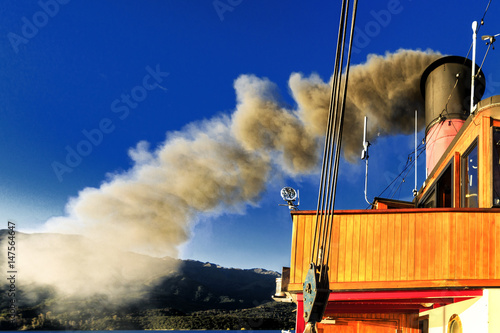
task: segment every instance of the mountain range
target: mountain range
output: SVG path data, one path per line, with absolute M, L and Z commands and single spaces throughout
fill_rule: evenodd
M 123 256 L 126 260 L 142 261 L 159 265 L 167 263 L 178 269 L 168 271 L 163 275 L 145 276 L 143 285 L 123 290 L 123 295 L 118 297 L 101 292 L 96 287 L 96 292 L 90 295 L 66 294 L 59 292 L 55 286 L 35 282 L 23 285 L 21 271 L 16 293 L 16 328 L 31 329 L 76 329 L 80 330 L 99 329 L 223 329 L 257 328 L 247 323 L 259 323 L 259 329 L 277 328 L 290 329 L 293 324 L 292 306 L 288 304 L 279 304 L 272 301 L 275 288 L 275 279 L 281 275 L 276 272 L 258 268 L 250 269 L 225 268 L 212 263 L 189 260 L 181 260 L 170 258 L 155 258 L 124 251 Z M 74 242 L 75 238 L 80 236 L 57 234 L 30 234 L 16 233 L 16 240 L 22 247 L 23 241 L 42 242 L 55 239 L 59 242 Z M 1 285 L 0 310 L 0 328 L 10 328 L 9 314 L 12 297 L 8 296 L 9 284 Z M 6 230 L 0 230 L 0 244 L 5 249 L 8 234 Z

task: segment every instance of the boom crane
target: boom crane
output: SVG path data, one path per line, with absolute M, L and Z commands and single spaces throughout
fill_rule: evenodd
M 320 322 L 324 314 L 330 293 L 328 275 L 328 267 L 331 239 L 331 230 L 334 208 L 342 138 L 342 133 L 347 92 L 349 71 L 357 7 L 357 0 L 353 0 L 352 11 L 350 8 L 351 0 L 342 0 L 334 70 L 332 81 L 330 103 L 323 155 L 321 178 L 319 189 L 314 240 L 311 251 L 311 263 L 303 286 L 304 304 L 304 318 L 307 323 L 305 332 L 310 333 L 316 332 L 316 323 Z M 347 28 L 350 14 L 351 18 L 350 32 L 347 39 Z M 348 39 L 347 59 L 344 61 L 345 45 Z

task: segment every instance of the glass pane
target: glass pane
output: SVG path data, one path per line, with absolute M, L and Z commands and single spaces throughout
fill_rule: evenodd
M 426 208 L 434 208 L 436 207 L 435 196 L 435 192 L 436 191 L 432 190 L 431 194 L 430 194 L 421 206 L 421 207 Z
M 500 207 L 500 128 L 497 127 L 493 129 L 493 205 Z
M 449 165 L 446 170 L 440 177 L 437 182 L 437 207 L 452 207 L 452 174 L 451 170 L 453 166 Z
M 464 207 L 478 207 L 478 166 L 477 145 L 464 157 L 464 169 L 465 169 L 463 182 L 464 194 Z

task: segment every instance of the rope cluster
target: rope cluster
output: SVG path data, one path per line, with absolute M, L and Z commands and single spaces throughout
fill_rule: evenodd
M 350 1 L 343 0 L 342 4 L 337 43 L 334 72 L 332 81 L 329 111 L 323 157 L 316 215 L 316 224 L 311 253 L 311 263 L 314 263 L 319 269 L 319 284 L 323 281 L 327 280 L 327 271 L 326 267 L 329 260 L 331 239 L 331 232 L 339 165 L 344 117 L 351 55 L 355 21 L 358 1 L 354 0 L 352 12 L 351 23 L 347 55 L 347 59 L 344 62 L 345 46 L 347 39 L 347 27 L 349 19 L 350 8 Z

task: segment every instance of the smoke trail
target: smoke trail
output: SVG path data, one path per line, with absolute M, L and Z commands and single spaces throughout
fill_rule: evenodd
M 260 150 L 264 152 L 282 152 L 282 165 L 291 174 L 301 173 L 310 171 L 317 163 L 317 143 L 314 137 L 306 129 L 304 125 L 292 112 L 281 107 L 276 101 L 275 94 L 277 90 L 274 84 L 267 80 L 262 80 L 252 76 L 241 76 L 235 83 L 238 104 L 237 109 L 233 116 L 233 122 L 232 127 L 235 138 L 240 142 L 243 147 L 253 151 Z
M 395 53 L 387 53 L 385 57 L 371 54 L 365 64 L 352 66 L 350 72 L 347 96 L 345 121 L 343 136 L 343 152 L 346 159 L 352 162 L 356 160 L 359 154 L 363 128 L 363 117 L 368 115 L 369 121 L 368 135 L 373 144 L 375 135 L 400 134 L 407 134 L 412 133 L 414 124 L 413 117 L 414 110 L 419 110 L 423 115 L 424 106 L 420 91 L 420 78 L 423 70 L 432 62 L 442 56 L 438 53 L 407 50 L 400 50 Z M 315 75 L 305 78 L 300 74 L 292 74 L 289 83 L 293 96 L 298 103 L 300 116 L 311 132 L 318 136 L 324 134 L 327 118 L 327 111 L 329 103 L 330 86 Z M 423 126 L 425 122 L 424 117 L 419 116 L 419 127 Z
M 36 288 L 42 286 L 49 286 L 53 287 L 64 296 L 70 295 L 80 297 L 89 297 L 95 294 L 106 295 L 109 301 L 115 301 L 119 304 L 125 301 L 130 301 L 136 291 L 142 291 L 147 286 L 156 284 L 161 277 L 176 272 L 179 262 L 170 258 L 155 258 L 122 251 L 110 244 L 93 240 L 90 236 L 50 234 L 26 234 L 18 233 L 16 237 L 18 256 L 16 268 L 19 273 L 19 287 L 23 292 L 22 303 L 30 303 L 30 290 L 36 294 Z
M 82 234 L 93 242 L 75 239 L 71 242 L 61 242 L 56 236 L 39 244 L 25 243 L 21 262 L 24 281 L 50 283 L 67 293 L 90 292 L 88 285 L 97 285 L 105 279 L 107 292 L 119 294 L 146 275 L 164 274 L 175 269 L 175 264 L 169 261 L 142 264 L 124 259 L 122 250 L 158 256 L 176 256 L 178 246 L 188 240 L 190 229 L 201 214 L 235 211 L 247 204 L 256 204 L 272 173 L 279 172 L 294 175 L 313 171 L 318 163 L 318 141 L 324 134 L 329 101 L 330 87 L 316 75 L 305 78 L 300 74 L 292 74 L 288 82 L 298 110 L 289 110 L 281 104 L 276 86 L 268 80 L 242 74 L 235 82 L 237 105 L 233 114 L 187 126 L 184 130 L 170 134 L 161 146 L 152 151 L 146 142 L 141 142 L 128 152 L 135 165 L 127 172 L 115 175 L 98 188 L 85 188 L 66 205 L 66 216 L 54 218 L 46 223 L 44 231 Z M 384 134 L 397 132 L 408 133 L 414 124 L 411 116 L 415 108 L 421 109 L 419 81 L 422 70 L 439 55 L 435 53 L 403 50 L 384 56 L 370 56 L 366 64 L 351 67 L 343 144 L 345 157 L 350 160 L 359 153 L 363 118 L 366 113 L 370 118 L 370 134 L 377 130 Z M 50 268 L 41 263 L 50 262 Z

